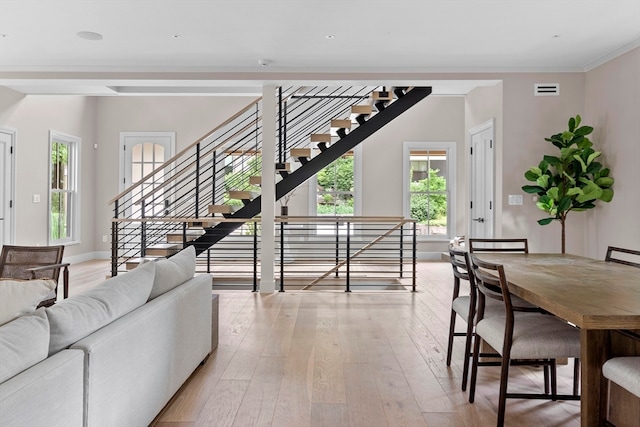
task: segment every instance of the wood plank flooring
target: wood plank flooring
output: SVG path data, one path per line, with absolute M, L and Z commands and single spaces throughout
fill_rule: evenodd
M 332 292 L 292 291 L 270 294 L 229 291 L 220 291 L 219 347 L 202 366 L 198 368 L 154 422 L 155 427 L 242 426 L 304 427 L 309 426 L 346 427 L 403 426 L 414 427 L 466 426 L 486 427 L 496 424 L 499 367 L 480 367 L 475 404 L 468 404 L 468 393 L 460 391 L 462 364 L 463 338 L 456 338 L 452 366 L 447 367 L 445 362 L 452 280 L 449 263 L 423 262 L 418 264 L 418 292 Z M 508 400 L 506 426 L 579 426 L 580 402 L 526 400 Z M 542 372 L 534 368 L 514 367 L 511 371 L 509 391 L 542 391 Z M 96 262 L 89 266 L 85 263 L 72 267 L 72 286 L 102 278 L 109 269 Z M 572 380 L 572 361 L 566 366 L 559 367 L 559 391 L 570 393 Z M 72 295 L 91 285 L 73 288 Z M 464 322 L 459 318 L 459 330 L 463 330 Z

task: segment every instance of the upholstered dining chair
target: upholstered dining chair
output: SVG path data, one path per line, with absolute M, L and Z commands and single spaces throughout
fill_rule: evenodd
M 478 368 L 480 364 L 480 347 L 480 337 L 499 353 L 501 370 L 499 390 L 498 414 L 497 423 L 499 427 L 504 425 L 507 398 L 564 399 L 576 400 L 580 397 L 576 395 L 561 395 L 557 394 L 556 373 L 556 358 L 580 357 L 580 333 L 578 329 L 551 315 L 533 311 L 529 308 L 515 305 L 509 292 L 507 278 L 502 265 L 482 261 L 475 255 L 471 255 L 472 271 L 478 291 L 478 307 L 470 385 L 469 402 L 474 403 Z M 513 365 L 539 365 L 550 366 L 551 393 L 538 394 L 532 393 L 508 393 L 509 367 Z M 500 301 L 504 306 L 504 316 L 485 317 L 486 299 Z
M 608 360 L 603 364 L 602 371 L 603 376 L 609 381 L 609 386 L 607 390 L 607 414 L 606 425 L 622 427 L 633 425 L 637 425 L 637 411 L 630 410 L 630 414 L 622 414 L 612 404 L 611 397 L 614 392 L 613 385 L 614 384 L 623 390 L 616 391 L 618 396 L 622 393 L 629 393 L 640 400 L 640 356 L 618 356 Z M 617 331 L 631 341 L 640 342 L 640 335 L 631 331 Z M 638 405 L 627 405 L 631 407 Z M 616 405 L 623 405 L 619 403 Z
M 453 345 L 455 337 L 465 337 L 465 343 L 462 382 L 461 388 L 465 392 L 467 387 L 469 367 L 472 354 L 471 349 L 474 332 L 477 298 L 477 293 L 473 274 L 469 274 L 471 266 L 468 252 L 462 247 L 457 245 L 457 241 L 449 244 L 449 257 L 453 272 L 454 280 L 448 341 L 446 361 L 447 366 L 451 365 Z M 485 308 L 485 316 L 496 314 L 500 314 L 503 310 L 502 305 L 489 300 Z M 466 323 L 466 332 L 455 332 L 456 319 L 459 315 Z M 467 281 L 469 285 L 469 293 L 460 294 L 461 281 Z
M 608 246 L 605 258 L 605 261 L 618 263 L 640 268 L 640 251 L 636 250 L 622 248 L 618 247 Z M 630 259 L 637 259 L 633 257 L 637 257 L 638 262 L 632 261 Z M 622 254 L 628 254 L 626 255 L 620 255 Z
M 41 306 L 50 306 L 54 304 L 57 298 L 58 286 L 59 278 L 61 270 L 63 271 L 63 298 L 68 298 L 68 288 L 69 282 L 68 263 L 62 263 L 64 250 L 64 246 L 16 246 L 4 245 L 0 254 L 0 278 L 19 279 L 25 280 L 36 279 L 53 279 L 56 283 L 56 287 L 49 296 L 38 305 Z

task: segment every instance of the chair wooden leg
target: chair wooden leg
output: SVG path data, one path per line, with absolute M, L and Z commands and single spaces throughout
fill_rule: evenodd
M 471 356 L 471 349 L 472 341 L 474 336 L 473 325 L 473 319 L 467 323 L 467 328 L 465 340 L 464 360 L 463 367 L 462 390 L 466 392 L 469 369 L 470 360 Z
M 573 385 L 573 394 L 574 396 L 578 396 L 580 391 L 579 389 L 580 381 L 580 360 L 581 359 L 578 358 L 574 359 L 574 371 L 573 376 L 574 374 Z
M 503 427 L 504 425 L 506 406 L 506 399 L 508 380 L 509 371 L 510 365 L 510 352 L 507 348 L 507 351 L 503 351 L 504 354 L 502 358 L 501 365 L 500 389 L 499 394 L 498 419 L 497 422 L 497 427 Z
M 470 383 L 469 400 L 470 404 L 474 402 L 477 376 L 477 370 L 479 361 L 480 345 L 481 338 L 476 335 L 474 340 L 473 351 L 473 359 L 472 366 Z
M 447 351 L 446 364 L 448 367 L 451 364 L 452 352 L 455 330 L 455 323 L 457 314 L 452 308 L 451 312 L 449 334 Z
M 550 371 L 551 381 L 551 393 L 552 401 L 556 401 L 557 399 L 557 370 L 556 359 L 551 359 Z

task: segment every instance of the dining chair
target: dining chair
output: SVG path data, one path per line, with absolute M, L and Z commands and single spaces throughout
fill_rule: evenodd
M 614 384 L 625 390 L 621 393 L 627 392 L 640 399 L 640 356 L 618 356 L 610 359 L 605 362 L 602 367 L 602 373 L 609 383 L 609 387 L 607 387 L 607 413 L 606 425 L 615 425 L 621 427 L 635 424 L 629 424 L 628 416 L 624 416 L 614 409 L 611 404 L 611 397 L 614 392 L 610 384 Z M 617 332 L 636 342 L 640 342 L 640 335 L 631 331 L 619 331 Z M 614 424 L 610 421 L 616 421 Z
M 618 247 L 608 246 L 605 258 L 605 261 L 618 263 L 640 268 L 640 262 L 629 261 L 629 258 L 637 257 L 638 261 L 640 261 L 640 251 Z M 623 258 L 620 258 L 621 254 L 627 254 L 626 256 L 622 255 Z
M 561 395 L 557 394 L 556 371 L 556 358 L 580 357 L 580 333 L 578 329 L 551 315 L 538 312 L 528 307 L 521 307 L 515 304 L 509 291 L 506 275 L 502 265 L 482 261 L 475 255 L 471 255 L 471 269 L 478 291 L 478 303 L 470 384 L 469 402 L 473 404 L 475 396 L 478 366 L 497 365 L 501 366 L 497 427 L 504 425 L 507 398 L 524 398 L 560 400 L 579 400 L 579 395 Z M 548 366 L 550 371 L 551 393 L 508 393 L 508 385 L 509 369 L 511 365 L 525 365 Z M 492 356 L 488 354 L 480 354 L 480 339 L 485 341 L 499 353 L 500 363 L 480 363 L 480 357 Z M 503 303 L 504 312 L 502 316 L 485 316 L 486 299 L 492 299 Z
M 0 278 L 19 279 L 25 280 L 36 279 L 52 279 L 56 282 L 56 286 L 50 295 L 38 305 L 46 307 L 53 305 L 57 298 L 59 278 L 61 270 L 63 271 L 63 299 L 68 297 L 69 274 L 68 269 L 69 263 L 63 263 L 62 261 L 64 250 L 64 246 L 19 246 L 3 245 L 0 254 Z
M 470 238 L 468 241 L 469 252 L 473 253 L 478 252 L 505 252 L 528 253 L 528 240 L 525 238 Z

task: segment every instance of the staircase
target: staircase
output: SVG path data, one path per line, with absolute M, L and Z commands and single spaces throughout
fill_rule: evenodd
M 130 269 L 143 259 L 152 256 L 169 256 L 182 248 L 184 243 L 194 246 L 199 255 L 244 225 L 245 221 L 260 214 L 260 202 L 262 129 L 261 99 L 257 99 L 216 128 L 112 200 L 114 207 L 114 219 L 112 223 L 112 275 L 123 265 Z M 388 90 L 371 87 L 293 87 L 279 89 L 278 140 L 276 169 L 279 179 L 276 185 L 276 201 L 284 196 L 430 94 L 431 87 L 398 87 Z

